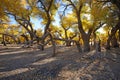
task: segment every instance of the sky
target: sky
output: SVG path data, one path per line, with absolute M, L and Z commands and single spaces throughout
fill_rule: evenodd
M 43 26 L 42 24 L 41 26 L 41 20 L 38 18 L 31 18 L 31 22 L 33 23 L 34 29 L 36 29 L 36 30 L 40 28 L 43 29 L 42 25 Z
M 41 24 L 41 20 L 42 21 L 39 17 L 34 17 L 36 18 L 31 18 L 31 22 L 33 23 L 34 29 L 36 29 L 36 30 L 40 28 L 40 29 L 44 29 L 44 25 Z M 54 18 L 55 18 L 55 21 L 53 23 L 54 25 L 59 26 L 60 26 L 60 21 L 59 14 L 62 14 L 65 7 L 64 6 L 60 6 L 58 9 L 58 10 Z M 10 24 L 17 24 L 17 23 L 12 15 L 11 17 L 10 15 Z M 66 11 L 66 12 L 65 16 L 67 13 L 71 13 L 72 12 L 70 8 L 69 7 Z
M 43 29 L 41 23 L 40 25 L 41 21 L 39 18 L 31 18 L 31 22 L 33 23 L 34 29 L 38 29 L 39 28 Z M 14 17 L 10 16 L 10 22 L 8 22 L 12 25 L 13 24 L 14 25 L 15 24 L 19 24 L 15 21 Z
M 44 25 L 41 24 L 42 19 L 38 18 L 40 17 L 34 17 L 36 18 L 31 18 L 31 22 L 33 23 L 34 29 L 36 29 L 36 30 L 40 28 L 40 29 L 44 30 Z M 55 18 L 55 22 L 54 20 L 53 25 L 58 26 L 60 26 L 60 21 L 59 14 L 63 14 L 63 11 L 65 7 L 64 7 L 64 4 L 62 4 L 63 6 L 61 6 L 58 8 L 58 12 L 56 14 L 54 18 Z M 11 20 L 10 24 L 17 24 L 17 22 L 15 21 L 13 16 L 10 16 L 10 20 Z M 68 13 L 72 13 L 72 9 L 68 7 L 66 11 L 65 15 Z M 98 30 L 97 31 L 102 33 L 103 32 L 103 28 L 101 28 Z M 89 14 L 88 16 L 87 14 L 88 20 L 90 18 Z

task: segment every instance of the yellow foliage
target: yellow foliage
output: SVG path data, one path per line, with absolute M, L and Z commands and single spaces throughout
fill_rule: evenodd
M 62 21 L 60 22 L 62 22 L 62 26 L 65 28 L 71 27 L 71 26 L 77 22 L 77 21 L 76 17 L 72 14 L 68 14 L 67 16 L 63 17 Z
M 21 0 L 21 4 L 25 7 L 27 6 L 27 4 L 26 0 Z

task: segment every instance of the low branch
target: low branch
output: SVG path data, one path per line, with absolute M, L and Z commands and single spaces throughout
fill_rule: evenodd
M 71 40 L 58 38 L 54 38 L 54 40 L 66 41 L 77 42 L 75 40 Z
M 102 23 L 100 22 L 98 27 L 96 28 L 95 28 L 93 32 L 95 32 L 105 24 L 106 23 Z
M 68 6 L 67 4 L 65 8 L 64 8 L 62 16 L 65 15 L 65 12 L 67 8 L 71 5 L 73 4 L 68 4 Z
M 77 33 L 74 33 L 76 34 L 69 38 L 72 39 L 77 36 Z
M 6 33 L 0 33 L 0 34 L 5 35 L 10 37 L 16 42 L 17 42 L 15 38 L 17 37 L 15 35 L 11 35 Z
M 38 2 L 40 2 L 43 7 L 43 8 L 45 11 L 46 13 L 47 11 L 46 7 L 42 1 L 43 0 L 38 0 Z

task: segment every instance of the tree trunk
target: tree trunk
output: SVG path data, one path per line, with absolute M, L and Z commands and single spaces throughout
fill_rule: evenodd
M 110 40 L 112 39 L 108 38 L 106 48 L 108 50 L 110 50 Z
M 119 43 L 120 41 L 120 28 L 118 33 Z
M 66 46 L 71 46 L 71 41 L 66 41 Z
M 84 52 L 89 52 L 90 50 L 89 37 L 85 37 L 84 39 L 83 37 L 84 48 Z
M 80 45 L 79 41 L 74 42 L 76 43 L 77 48 L 79 52 L 82 52 L 82 49 Z
M 110 49 L 110 42 L 112 38 L 120 27 L 120 20 L 116 26 L 112 28 L 111 33 L 111 34 L 108 38 L 107 42 L 106 49 Z
M 94 40 L 93 38 L 94 44 L 94 49 L 96 45 L 96 34 L 97 33 L 93 32 L 93 36 Z
M 90 47 L 89 43 L 91 32 L 88 32 L 88 34 L 86 34 L 83 28 L 81 20 L 80 15 L 81 14 L 77 13 L 78 23 L 78 28 L 81 34 L 82 39 L 84 44 L 84 52 L 89 52 L 90 51 Z
M 4 46 L 7 46 L 5 40 L 5 36 L 6 35 L 2 34 L 3 41 L 2 42 Z
M 17 44 L 20 44 L 21 42 L 20 38 L 17 38 Z
M 46 35 L 49 30 L 49 27 L 51 23 L 51 19 L 49 13 L 50 12 L 47 12 L 47 16 L 48 20 L 46 25 L 45 28 L 44 32 L 43 37 Z M 45 39 L 46 37 L 42 39 L 41 42 L 42 44 L 44 44 Z M 42 52 L 44 49 L 44 45 L 43 45 L 41 47 Z
M 115 47 L 119 47 L 119 44 L 118 44 L 116 36 L 114 35 L 112 38 L 111 42 L 112 46 L 112 47 L 117 48 Z
M 53 49 L 53 56 L 52 54 L 53 57 L 56 56 L 56 46 L 55 41 L 52 41 Z
M 44 50 L 44 39 L 41 41 L 42 45 L 39 45 L 42 47 L 40 48 L 43 52 Z
M 45 40 L 46 38 L 49 34 L 49 32 L 47 30 L 46 34 L 44 34 L 41 38 L 41 42 L 38 47 L 39 49 L 43 51 L 44 49 Z
M 24 38 L 26 42 L 30 42 L 29 41 L 28 37 L 24 34 L 20 35 L 23 37 L 24 37 Z M 28 45 L 29 43 L 26 44 Z
M 68 30 L 64 29 L 65 31 L 65 39 L 67 39 L 68 40 L 67 31 Z M 66 42 L 66 46 L 70 46 L 70 42 L 69 41 L 64 41 Z
M 96 52 L 101 52 L 101 40 L 100 40 L 96 42 L 96 47 L 95 45 L 96 49 Z
M 55 41 L 54 41 L 52 36 L 50 32 L 49 36 L 50 36 L 53 49 L 53 52 L 52 57 L 56 56 L 56 46 Z

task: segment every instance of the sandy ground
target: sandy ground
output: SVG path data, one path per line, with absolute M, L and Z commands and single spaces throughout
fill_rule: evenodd
M 27 48 L 25 49 L 17 47 L 8 47 L 0 48 L 0 80 L 120 80 L 120 48 L 109 50 L 111 51 L 105 51 L 105 50 L 100 53 L 96 53 L 95 51 L 92 51 L 88 53 L 78 53 L 76 47 L 59 47 L 61 46 L 57 47 L 57 56 L 55 57 L 51 57 L 52 53 L 52 48 L 50 47 L 45 49 L 45 51 L 41 51 L 36 49 Z

